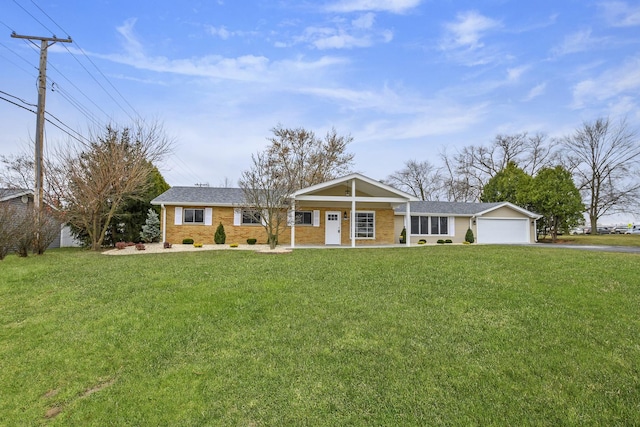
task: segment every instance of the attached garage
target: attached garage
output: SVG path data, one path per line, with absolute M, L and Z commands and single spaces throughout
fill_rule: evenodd
M 477 242 L 485 244 L 507 244 L 530 243 L 529 228 L 529 220 L 526 218 L 477 218 Z

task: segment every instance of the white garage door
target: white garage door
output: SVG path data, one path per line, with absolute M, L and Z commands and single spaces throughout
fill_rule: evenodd
M 500 219 L 478 218 L 477 223 L 477 243 L 529 243 L 529 235 L 528 228 L 529 220 L 516 218 L 508 219 Z

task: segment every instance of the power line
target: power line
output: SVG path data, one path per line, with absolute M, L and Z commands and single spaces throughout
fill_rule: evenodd
M 36 105 L 28 102 L 23 99 L 11 94 L 4 91 L 0 90 L 0 93 L 20 101 L 24 104 L 29 106 L 36 107 L 38 106 Z
M 141 117 L 137 111 L 128 101 L 117 88 L 86 53 L 76 40 L 75 44 L 82 54 L 110 86 L 126 104 L 137 117 L 139 120 Z M 94 80 L 105 92 L 122 110 L 130 119 L 134 120 L 129 114 L 93 76 L 89 70 L 78 60 L 73 52 L 65 45 L 63 47 L 67 50 L 67 51 Z M 63 28 L 33 0 L 30 2 L 37 8 L 52 22 L 62 31 L 67 34 L 70 34 Z

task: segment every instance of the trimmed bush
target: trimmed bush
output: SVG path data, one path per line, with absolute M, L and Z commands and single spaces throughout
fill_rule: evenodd
M 252 245 L 256 244 L 257 240 L 258 239 L 253 238 L 249 238 L 248 240 L 247 238 L 247 244 Z
M 172 247 L 172 244 L 168 242 L 164 242 L 164 249 L 168 249 Z
M 228 246 L 231 248 L 236 248 L 238 247 L 238 243 L 233 243 Z
M 418 244 L 422 245 L 427 243 L 428 242 L 424 239 L 420 239 L 418 242 Z
M 194 243 L 193 246 L 197 248 L 201 248 L 203 247 L 203 243 L 199 242 L 198 243 Z
M 465 242 L 472 243 L 474 243 L 474 236 L 473 232 L 471 228 L 468 228 L 468 229 L 465 236 Z
M 223 224 L 220 222 L 215 232 L 214 237 L 214 242 L 217 244 L 224 244 L 226 240 L 226 233 L 225 233 Z
M 185 238 L 184 240 L 183 238 L 182 244 L 194 244 L 194 239 L 190 238 Z
M 443 244 L 446 242 L 442 239 L 438 239 L 440 240 L 437 240 L 437 244 Z
M 125 242 L 116 242 L 115 247 L 119 250 L 125 249 L 127 247 L 127 243 Z
M 404 226 L 403 228 L 400 235 L 400 243 L 406 243 L 406 229 Z
M 137 250 L 144 250 L 146 249 L 144 244 L 142 243 L 139 243 L 135 244 L 136 251 Z
M 447 239 L 446 238 L 445 243 L 450 244 L 448 243 L 453 243 L 451 239 Z

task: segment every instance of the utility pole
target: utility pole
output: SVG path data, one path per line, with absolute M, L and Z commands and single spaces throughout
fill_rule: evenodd
M 71 38 L 61 39 L 54 37 L 46 37 L 19 35 L 13 32 L 10 37 L 31 40 L 40 40 L 40 57 L 39 66 L 38 89 L 37 117 L 36 128 L 35 153 L 35 178 L 34 201 L 36 212 L 36 223 L 37 227 L 36 242 L 39 246 L 40 236 L 41 217 L 43 209 L 43 149 L 44 133 L 45 113 L 46 79 L 47 51 L 48 47 L 58 42 L 72 43 Z

